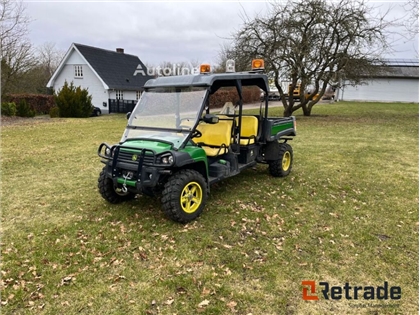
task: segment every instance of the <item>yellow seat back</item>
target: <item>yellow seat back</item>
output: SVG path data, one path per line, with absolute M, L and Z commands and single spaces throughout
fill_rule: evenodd
M 240 138 L 243 138 L 240 142 L 241 145 L 251 144 L 254 143 L 256 138 L 258 134 L 258 119 L 254 116 L 242 116 L 242 122 L 241 127 Z M 236 118 L 236 122 L 238 123 L 238 118 Z
M 214 156 L 226 153 L 231 142 L 232 125 L 232 121 L 220 121 L 215 124 L 199 124 L 196 129 L 201 132 L 202 136 L 199 138 L 197 138 L 197 142 L 201 143 L 201 145 L 206 152 L 210 156 Z

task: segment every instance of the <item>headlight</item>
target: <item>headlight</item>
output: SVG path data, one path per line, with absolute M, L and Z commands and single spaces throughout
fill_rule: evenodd
M 164 164 L 172 164 L 174 161 L 174 159 L 172 155 L 166 155 L 161 158 L 161 162 Z
M 114 153 L 114 149 L 113 151 L 112 148 L 106 148 L 105 151 L 105 155 L 108 156 L 113 157 Z

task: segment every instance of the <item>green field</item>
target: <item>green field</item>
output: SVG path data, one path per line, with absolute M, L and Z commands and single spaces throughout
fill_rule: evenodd
M 111 206 L 97 192 L 97 179 L 102 166 L 96 152 L 100 142 L 118 143 L 126 122 L 124 115 L 110 115 L 85 119 L 34 119 L 25 123 L 1 127 L 2 236 L 1 240 L 2 314 L 257 314 L 418 314 L 418 191 L 418 130 L 419 113 L 418 104 L 337 103 L 316 105 L 312 117 L 297 116 L 298 135 L 291 143 L 294 150 L 294 167 L 287 178 L 271 178 L 266 166 L 262 165 L 213 186 L 206 208 L 199 219 L 186 225 L 173 223 L 162 214 L 159 199 L 142 196 L 128 203 Z M 345 300 L 326 300 L 317 287 L 318 301 L 303 301 L 302 296 L 302 280 L 326 281 L 332 286 L 383 286 L 385 281 L 401 288 L 401 300 Z M 280 115 L 280 108 L 272 108 L 271 115 Z

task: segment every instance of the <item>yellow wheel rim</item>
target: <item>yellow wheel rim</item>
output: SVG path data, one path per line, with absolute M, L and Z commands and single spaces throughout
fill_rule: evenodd
M 291 155 L 289 151 L 286 151 L 283 156 L 282 163 L 282 167 L 283 171 L 287 171 L 289 169 L 291 162 Z
M 180 198 L 180 203 L 182 208 L 184 212 L 189 213 L 194 213 L 200 206 L 202 202 L 202 199 L 203 195 L 201 186 L 196 182 L 191 182 L 186 185 L 182 191 Z

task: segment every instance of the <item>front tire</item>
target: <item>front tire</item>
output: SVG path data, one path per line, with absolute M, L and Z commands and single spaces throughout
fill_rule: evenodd
M 165 185 L 162 194 L 162 204 L 164 213 L 171 219 L 176 222 L 185 223 L 189 222 L 197 218 L 203 211 L 208 196 L 207 184 L 203 176 L 199 172 L 192 170 L 181 170 L 170 177 L 168 181 Z
M 113 204 L 115 204 L 134 199 L 135 195 L 134 193 L 128 191 L 124 193 L 120 188 L 114 186 L 113 180 L 109 178 L 106 173 L 106 167 L 104 167 L 101 172 L 98 179 L 98 188 L 101 195 L 104 199 Z
M 282 143 L 278 145 L 280 146 L 279 150 L 279 157 L 277 160 L 271 161 L 269 163 L 269 170 L 270 174 L 274 177 L 284 177 L 288 175 L 292 169 L 293 159 L 293 150 L 291 146 L 286 143 Z

